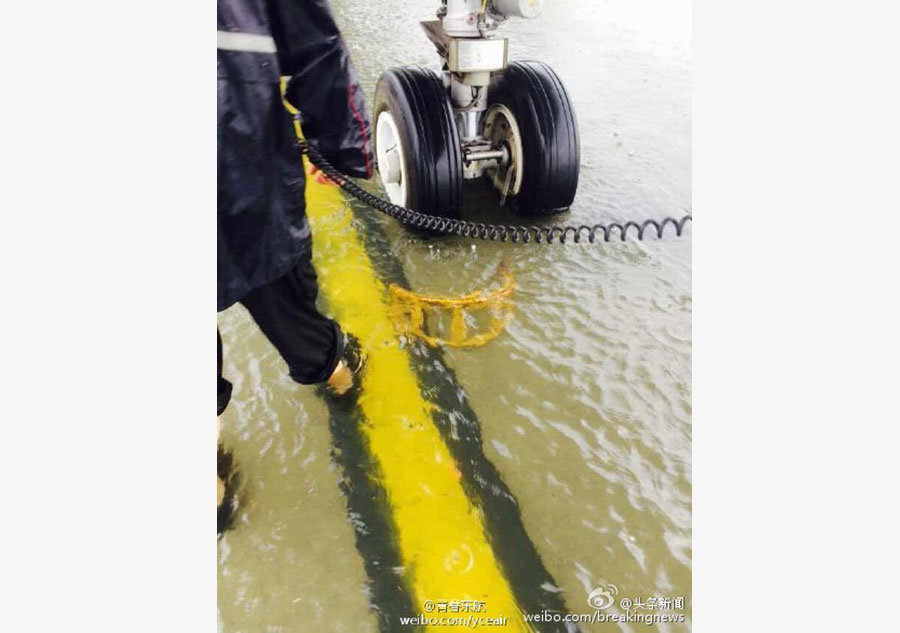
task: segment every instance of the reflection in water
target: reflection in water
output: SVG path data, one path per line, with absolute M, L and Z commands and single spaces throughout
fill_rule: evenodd
M 614 583 L 625 597 L 685 596 L 689 616 L 691 579 L 691 262 L 690 239 L 605 246 L 518 246 L 414 237 L 386 219 L 376 218 L 380 231 L 369 232 L 369 252 L 382 272 L 399 262 L 409 288 L 428 294 L 458 295 L 491 285 L 501 261 L 516 273 L 516 315 L 502 336 L 484 347 L 443 351 L 480 424 L 484 453 L 514 498 L 531 542 L 572 612 L 588 612 L 587 597 L 595 588 Z M 235 528 L 219 540 L 219 627 L 225 631 L 375 631 L 380 618 L 369 606 L 373 589 L 353 530 L 367 527 L 363 516 L 347 510 L 351 476 L 342 464 L 347 450 L 325 402 L 311 389 L 295 385 L 286 375 L 281 360 L 239 306 L 218 317 L 226 349 L 226 374 L 234 384 L 234 399 L 223 420 L 222 437 L 243 475 Z M 690 208 L 690 60 L 685 8 L 670 21 L 647 17 L 657 2 L 580 2 L 561 0 L 546 3 L 544 17 L 507 25 L 512 59 L 540 59 L 552 65 L 567 84 L 579 118 L 583 161 L 578 197 L 567 219 L 575 222 L 679 215 Z M 417 21 L 432 14 L 431 3 L 401 0 L 387 10 L 356 0 L 333 2 L 370 100 L 378 74 L 387 66 L 417 63 L 435 66 L 430 43 L 418 31 Z M 477 183 L 467 191 L 467 208 L 473 217 L 504 218 L 493 192 Z M 458 572 L 467 562 L 462 547 L 442 562 Z M 617 630 L 610 625 L 584 625 L 583 630 Z M 683 631 L 690 625 L 660 625 L 660 630 Z M 451 428 L 458 414 L 447 411 Z

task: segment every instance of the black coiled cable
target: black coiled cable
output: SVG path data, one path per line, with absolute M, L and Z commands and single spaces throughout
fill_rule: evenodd
M 356 199 L 404 224 L 427 231 L 484 240 L 519 243 L 552 243 L 556 240 L 565 244 L 570 235 L 577 244 L 584 237 L 593 244 L 601 233 L 604 242 L 608 242 L 617 230 L 623 242 L 627 239 L 630 228 L 635 230 L 637 240 L 643 240 L 649 229 L 653 229 L 658 240 L 662 238 L 668 225 L 674 226 L 676 237 L 681 236 L 686 223 L 692 220 L 690 213 L 677 220 L 669 216 L 660 221 L 646 220 L 642 222 L 628 221 L 624 223 L 585 225 L 557 225 L 546 227 L 515 225 L 500 225 L 481 223 L 434 216 L 398 206 L 363 189 L 351 179 L 338 171 L 312 146 L 300 139 L 301 152 L 331 180 Z

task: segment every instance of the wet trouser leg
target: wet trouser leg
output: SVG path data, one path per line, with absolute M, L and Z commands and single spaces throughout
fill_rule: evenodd
M 295 268 L 279 279 L 252 290 L 240 301 L 247 309 L 261 330 L 287 363 L 291 378 L 302 384 L 312 384 L 324 382 L 330 377 L 339 362 L 343 349 L 343 336 L 337 323 L 321 315 L 316 307 L 316 299 L 318 292 L 316 273 L 312 265 L 310 255 L 305 255 Z M 219 406 L 222 407 L 221 360 L 219 366 L 220 379 Z M 221 342 L 219 351 L 221 359 Z

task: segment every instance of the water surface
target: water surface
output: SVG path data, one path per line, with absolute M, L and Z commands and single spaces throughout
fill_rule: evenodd
M 517 246 L 415 238 L 387 219 L 378 219 L 379 234 L 372 239 L 373 257 L 399 261 L 409 286 L 423 293 L 458 295 L 492 284 L 501 261 L 514 271 L 517 285 L 515 318 L 500 338 L 478 349 L 446 349 L 445 356 L 480 420 L 485 453 L 518 501 L 525 528 L 572 612 L 591 612 L 584 600 L 593 588 L 613 582 L 626 597 L 684 596 L 688 625 L 658 625 L 662 631 L 689 631 L 691 575 L 691 239 L 603 246 Z M 222 631 L 375 631 L 378 625 L 369 603 L 369 587 L 340 484 L 344 475 L 334 461 L 328 409 L 313 389 L 296 385 L 286 375 L 284 365 L 241 307 L 218 315 L 226 350 L 225 374 L 235 385 L 232 405 L 223 417 L 222 436 L 242 470 L 242 504 L 235 529 L 219 540 L 219 624 Z M 554 67 L 570 91 L 581 129 L 582 167 L 578 197 L 566 220 L 574 223 L 678 215 L 691 211 L 690 80 L 689 6 L 685 3 L 548 0 L 542 19 L 507 24 L 511 59 L 540 59 Z M 430 18 L 437 3 L 403 0 L 380 5 L 356 0 L 332 2 L 371 104 L 376 78 L 388 66 L 415 63 L 436 67 L 432 46 L 419 31 L 418 20 Z M 470 205 L 489 205 L 497 199 L 477 185 L 466 192 Z M 585 631 L 619 630 L 616 625 L 583 625 Z M 508 221 L 501 211 L 472 211 Z M 640 630 L 644 625 L 622 626 L 620 630 Z

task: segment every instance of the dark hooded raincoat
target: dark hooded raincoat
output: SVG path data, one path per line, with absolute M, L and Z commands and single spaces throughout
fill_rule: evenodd
M 373 167 L 370 126 L 356 73 L 326 0 L 218 0 L 218 311 L 225 310 L 251 290 L 283 276 L 310 252 L 310 231 L 305 217 L 304 172 L 292 120 L 281 101 L 280 76 L 289 76 L 285 98 L 300 111 L 304 134 L 339 170 L 353 176 L 370 178 Z

